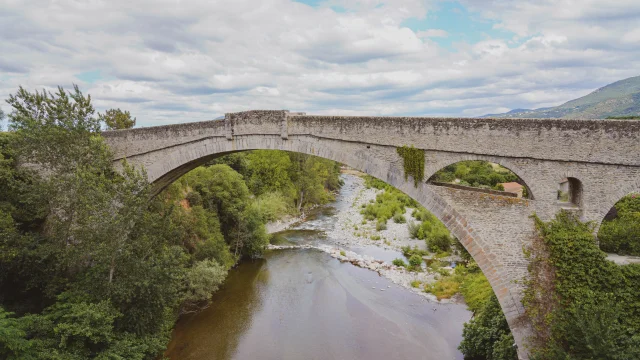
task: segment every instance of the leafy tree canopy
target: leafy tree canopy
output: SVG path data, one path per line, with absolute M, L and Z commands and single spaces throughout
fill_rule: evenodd
M 116 130 L 133 128 L 136 124 L 136 118 L 132 118 L 129 111 L 123 111 L 119 109 L 112 109 L 106 110 L 104 114 L 99 115 L 100 120 L 104 122 L 107 130 Z

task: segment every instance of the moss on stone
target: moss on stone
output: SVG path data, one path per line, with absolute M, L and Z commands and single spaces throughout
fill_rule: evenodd
M 425 159 L 424 150 L 415 148 L 415 147 L 402 146 L 396 149 L 398 154 L 403 158 L 404 162 L 404 170 L 405 180 L 408 180 L 408 176 L 411 175 L 414 180 L 414 185 L 416 188 L 418 184 L 424 180 L 424 175 Z

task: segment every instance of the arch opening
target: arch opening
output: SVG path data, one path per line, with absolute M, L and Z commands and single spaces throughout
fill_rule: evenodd
M 383 206 L 375 207 L 378 203 L 377 197 L 371 205 L 367 204 L 363 210 L 365 218 L 374 230 L 378 231 L 378 224 L 383 223 L 389 227 L 401 224 L 407 227 L 412 236 L 425 244 L 427 249 L 411 248 L 402 249 L 406 257 L 405 267 L 416 266 L 408 261 L 417 256 L 417 262 L 423 263 L 422 256 L 428 256 L 432 259 L 429 265 L 435 264 L 431 270 L 440 274 L 443 280 L 428 287 L 423 284 L 416 284 L 442 298 L 448 298 L 455 294 L 462 287 L 461 276 L 450 269 L 442 269 L 442 263 L 436 259 L 446 253 L 458 252 L 460 256 L 454 259 L 459 265 L 458 269 L 463 269 L 462 264 L 471 264 L 469 272 L 474 275 L 474 290 L 493 296 L 498 295 L 494 286 L 497 278 L 486 279 L 483 273 L 493 265 L 483 260 L 481 267 L 474 262 L 473 255 L 467 252 L 467 246 L 473 243 L 472 235 L 465 232 L 464 218 L 444 202 L 444 209 L 428 209 L 418 204 L 432 204 L 421 195 L 439 196 L 422 183 L 415 187 L 411 181 L 405 183 L 402 173 L 393 173 L 393 167 L 384 168 L 384 164 L 376 164 L 375 160 L 358 163 L 357 157 L 338 155 L 329 156 L 325 153 L 326 158 L 334 161 L 339 160 L 354 168 L 365 171 L 378 182 L 386 184 L 379 187 L 395 187 L 395 191 L 412 200 L 391 199 L 390 201 L 404 203 L 403 213 L 393 210 L 387 214 L 379 214 L 386 211 Z M 476 171 L 471 168 L 477 167 L 484 169 L 484 164 L 472 162 L 464 165 L 471 169 L 466 172 L 481 179 L 470 184 L 492 182 L 496 185 L 509 182 L 523 181 L 507 169 L 496 164 L 487 164 L 494 170 L 488 175 L 488 169 Z M 225 162 L 220 157 L 226 155 L 234 156 L 239 153 L 245 154 L 248 149 L 229 151 L 192 160 L 178 167 L 172 173 L 158 179 L 175 179 L 200 165 Z M 383 243 L 385 239 L 377 231 L 369 234 L 371 241 Z M 502 297 L 497 299 L 502 307 L 510 306 L 511 298 Z M 529 197 L 525 185 L 520 186 L 520 196 L 513 193 L 513 197 Z M 358 223 L 350 230 L 365 233 L 364 224 Z M 458 240 L 461 236 L 465 237 L 466 245 Z M 313 152 L 322 153 L 317 147 Z M 444 274 L 449 271 L 450 278 Z M 507 192 L 503 189 L 494 191 Z M 384 218 L 384 222 L 378 218 Z
M 450 164 L 438 170 L 431 176 L 427 182 L 434 185 L 453 187 L 473 191 L 494 192 L 506 196 L 529 199 L 533 199 L 533 195 L 529 187 L 521 177 L 511 170 L 500 164 L 484 160 L 465 160 Z
M 558 186 L 557 195 L 557 199 L 560 203 L 569 204 L 578 207 L 582 207 L 583 192 L 583 188 L 582 183 L 579 179 L 572 177 L 568 177 L 559 182 Z
M 632 192 L 619 200 L 606 214 L 598 230 L 597 236 L 600 249 L 609 254 L 610 259 L 619 264 L 640 263 L 640 192 Z

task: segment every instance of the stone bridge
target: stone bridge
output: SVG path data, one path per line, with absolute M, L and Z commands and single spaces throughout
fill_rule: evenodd
M 309 116 L 285 111 L 250 111 L 227 114 L 224 120 L 181 124 L 107 132 L 103 134 L 114 153 L 116 163 L 125 159 L 131 164 L 144 167 L 156 193 L 192 169 L 214 158 L 234 152 L 257 149 L 284 150 L 319 156 L 342 163 L 381 179 L 405 192 L 438 217 L 461 242 L 475 259 L 493 287 L 517 342 L 520 358 L 528 358 L 525 341 L 530 328 L 523 314 L 521 281 L 527 274 L 527 260 L 522 251 L 535 235 L 531 214 L 535 213 L 546 221 L 563 208 L 577 212 L 584 219 L 600 223 L 607 212 L 623 195 L 640 190 L 640 122 L 612 120 L 503 119 Z M 502 165 L 517 174 L 528 188 L 531 198 L 525 199 L 435 185 L 425 181 L 415 186 L 412 178 L 405 181 L 402 159 L 397 155 L 396 147 L 412 145 L 425 151 L 425 180 L 445 166 L 464 160 L 484 160 Z M 559 183 L 569 178 L 570 202 L 558 202 Z

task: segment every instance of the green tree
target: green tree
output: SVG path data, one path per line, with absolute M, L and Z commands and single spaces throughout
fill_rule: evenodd
M 492 292 L 491 296 L 482 309 L 468 322 L 464 324 L 463 333 L 463 339 L 459 347 L 465 358 L 469 360 L 514 360 L 518 358 L 514 339 L 511 333 L 505 317 L 495 295 Z
M 136 118 L 132 118 L 129 111 L 123 111 L 119 109 L 112 109 L 106 110 L 104 114 L 99 114 L 100 120 L 104 122 L 107 130 L 116 130 L 133 128 L 136 123 Z
M 1 306 L 0 309 L 0 356 L 4 359 L 12 360 L 13 359 L 25 359 L 28 352 L 33 343 L 26 339 L 26 333 L 21 326 L 18 319 L 12 317 L 13 314 L 5 311 Z
M 223 164 L 219 164 L 206 167 L 198 168 L 187 174 L 182 181 L 186 183 L 201 195 L 204 209 L 216 213 L 221 225 L 221 230 L 227 242 L 230 246 L 235 256 L 246 255 L 253 257 L 259 256 L 268 242 L 268 238 L 261 215 L 255 207 L 249 206 L 251 202 L 249 190 L 242 176 L 227 165 Z
M 204 260 L 196 263 L 188 272 L 186 278 L 186 284 L 187 288 L 185 298 L 182 305 L 182 313 L 190 311 L 195 311 L 208 304 L 213 293 L 216 292 L 226 277 L 227 271 L 225 268 L 214 260 Z
M 250 174 L 247 180 L 247 185 L 253 194 L 258 195 L 271 192 L 281 192 L 287 194 L 293 190 L 293 185 L 289 176 L 289 172 L 292 165 L 291 160 L 286 152 L 263 150 L 257 150 L 249 153 L 246 157 L 248 170 Z
M 0 137 L 1 155 L 0 174 L 6 181 L 0 185 L 9 192 L 0 194 L 1 263 L 0 289 L 5 290 L 0 298 L 2 304 L 32 314 L 20 318 L 18 323 L 32 343 L 31 350 L 35 358 L 56 359 L 119 358 L 139 359 L 156 356 L 164 346 L 179 305 L 186 296 L 186 280 L 191 258 L 180 240 L 172 236 L 173 224 L 168 211 L 149 212 L 149 185 L 144 174 L 124 164 L 122 173 L 114 171 L 111 164 L 112 157 L 99 134 L 100 122 L 95 116 L 90 100 L 75 87 L 73 94 L 59 88 L 57 93 L 30 93 L 21 88 L 7 100 L 13 109 L 9 117 L 12 134 Z M 48 169 L 44 173 L 15 168 L 17 156 L 40 168 Z M 23 299 L 34 299 L 25 305 Z

